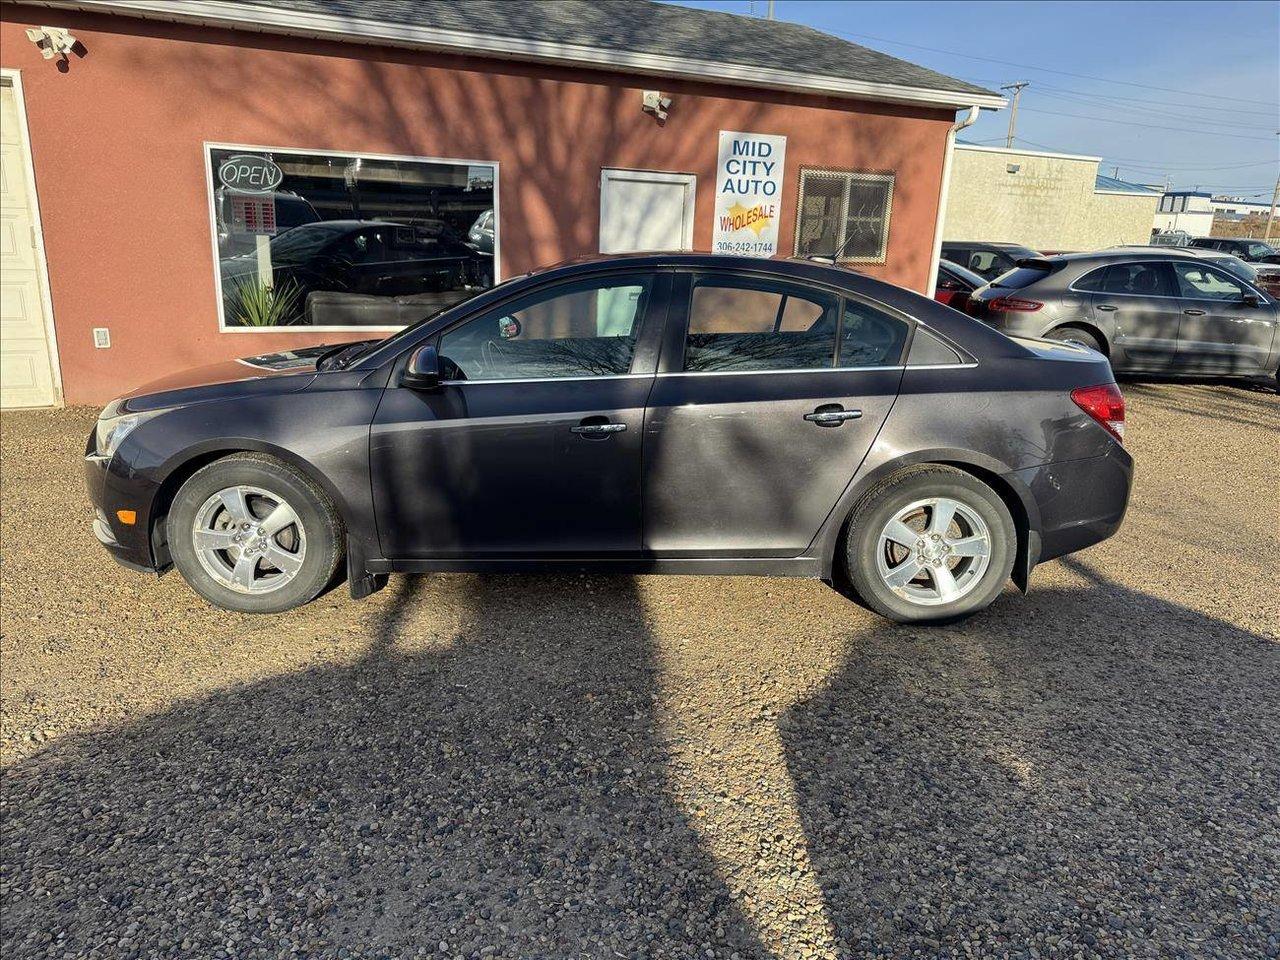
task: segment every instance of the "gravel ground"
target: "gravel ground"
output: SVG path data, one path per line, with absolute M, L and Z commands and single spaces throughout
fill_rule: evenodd
M 1010 591 L 989 611 L 955 627 L 926 630 L 887 625 L 818 583 L 746 579 L 439 576 L 401 579 L 365 602 L 336 591 L 290 615 L 254 618 L 209 609 L 173 575 L 157 581 L 117 568 L 93 542 L 78 462 L 93 413 L 83 410 L 4 415 L 2 538 L 3 953 L 5 957 L 824 957 L 857 956 L 1175 957 L 1280 956 L 1280 591 L 1277 579 L 1280 397 L 1236 386 L 1129 384 L 1131 443 L 1139 478 L 1128 522 L 1112 542 L 1037 570 L 1029 597 Z

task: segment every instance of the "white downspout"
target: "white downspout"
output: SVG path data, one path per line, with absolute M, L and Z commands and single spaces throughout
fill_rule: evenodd
M 957 133 L 971 125 L 978 119 L 981 109 L 977 106 L 971 106 L 966 116 L 953 124 L 948 133 L 945 149 L 941 180 L 939 203 L 931 261 L 930 273 L 924 295 L 932 298 L 937 283 L 945 217 L 948 198 L 953 150 Z

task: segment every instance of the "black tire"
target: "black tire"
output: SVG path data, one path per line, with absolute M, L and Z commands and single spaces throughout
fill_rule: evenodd
M 249 613 L 277 613 L 302 605 L 317 597 L 332 580 L 345 553 L 345 532 L 335 504 L 325 491 L 308 477 L 274 457 L 252 452 L 227 456 L 199 469 L 181 486 L 169 510 L 166 533 L 174 565 L 192 589 L 214 605 L 227 610 Z M 305 536 L 305 547 L 300 565 L 290 581 L 263 593 L 238 592 L 213 577 L 205 568 L 197 554 L 193 531 L 197 516 L 204 504 L 221 490 L 241 485 L 261 489 L 289 504 Z
M 844 566 L 849 582 L 859 599 L 877 614 L 900 623 L 953 621 L 985 609 L 1001 592 L 1012 571 L 1017 545 L 1017 530 L 1009 510 L 999 495 L 982 481 L 958 469 L 940 465 L 923 465 L 902 470 L 876 486 L 860 501 L 851 514 L 845 540 Z M 882 549 L 881 534 L 892 519 L 915 502 L 932 498 L 946 498 L 957 502 L 980 518 L 989 532 L 990 552 L 984 572 L 972 571 L 972 585 L 955 601 L 926 606 L 896 593 L 884 579 L 877 560 Z M 966 560 L 951 557 L 957 571 L 964 571 Z M 924 569 L 926 584 L 931 579 Z
M 1105 356 L 1106 352 L 1097 336 L 1084 328 L 1073 326 L 1064 326 L 1055 329 L 1046 334 L 1046 338 L 1062 342 L 1073 343 L 1084 346 L 1101 353 Z

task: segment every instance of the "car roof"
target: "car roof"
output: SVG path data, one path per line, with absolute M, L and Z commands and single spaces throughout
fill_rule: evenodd
M 943 242 L 943 247 L 990 248 L 1005 250 L 1034 250 L 1023 244 L 1008 242 L 986 241 L 969 241 L 952 240 Z

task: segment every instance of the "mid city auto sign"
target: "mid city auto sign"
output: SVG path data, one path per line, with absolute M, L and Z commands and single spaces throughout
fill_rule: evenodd
M 777 253 L 786 140 L 786 136 L 720 131 L 712 249 L 713 253 L 769 257 Z

